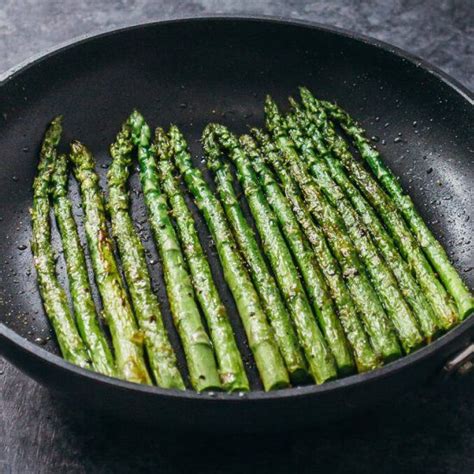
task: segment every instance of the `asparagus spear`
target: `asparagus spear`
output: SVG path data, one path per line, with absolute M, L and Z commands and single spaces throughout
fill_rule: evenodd
M 98 176 L 94 170 L 95 163 L 92 155 L 88 149 L 78 141 L 71 143 L 71 160 L 74 164 L 73 171 L 80 186 L 83 208 L 85 217 L 84 222 L 88 245 L 95 277 L 102 300 L 105 319 L 110 329 L 115 356 L 118 376 L 131 382 L 151 384 L 143 356 L 142 335 L 138 330 L 132 310 L 114 257 L 112 243 L 108 234 L 106 221 L 104 200 L 100 189 Z
M 76 327 L 73 316 L 69 308 L 66 295 L 57 278 L 55 268 L 55 261 L 51 244 L 51 232 L 49 216 L 50 212 L 49 193 L 50 182 L 57 153 L 56 149 L 62 133 L 62 117 L 58 116 L 50 124 L 45 134 L 41 148 L 37 175 L 33 184 L 33 206 L 31 210 L 32 228 L 32 236 L 31 247 L 38 280 L 38 285 L 45 309 L 54 331 L 63 357 L 68 361 L 84 368 L 91 368 L 89 355 Z
M 51 179 L 51 187 L 50 192 L 52 197 L 54 211 L 61 238 L 65 258 L 69 284 L 77 327 L 91 357 L 93 368 L 97 371 L 109 376 L 115 376 L 115 363 L 106 339 L 100 327 L 97 314 L 92 296 L 85 259 L 76 225 L 72 213 L 72 206 L 67 194 L 68 164 L 66 155 L 61 154 L 56 157 L 54 164 L 54 169 Z
M 249 391 L 249 384 L 226 309 L 215 285 L 209 264 L 202 247 L 195 227 L 194 220 L 188 208 L 173 171 L 171 144 L 163 129 L 157 128 L 155 134 L 155 150 L 159 159 L 158 164 L 161 187 L 166 194 L 177 226 L 178 235 L 191 273 L 192 280 L 200 306 L 206 318 L 218 363 L 219 372 L 223 388 L 227 391 Z
M 291 379 L 295 383 L 300 383 L 308 379 L 307 365 L 303 354 L 299 345 L 297 336 L 277 285 L 256 240 L 253 230 L 245 218 L 233 188 L 232 178 L 227 162 L 222 164 L 226 169 L 216 171 L 216 183 L 220 200 L 240 250 L 249 268 L 254 285 L 259 295 L 267 317 L 274 331 L 275 338 L 284 360 Z
M 353 140 L 363 158 L 368 164 L 377 178 L 393 200 L 394 204 L 403 215 L 411 230 L 415 235 L 420 245 L 438 274 L 449 293 L 456 302 L 461 321 L 474 311 L 474 296 L 469 290 L 450 261 L 443 247 L 436 239 L 417 210 L 410 196 L 405 193 L 401 185 L 390 169 L 384 163 L 378 151 L 370 145 L 364 130 L 344 111 L 335 105 L 323 101 L 321 105 L 330 113 L 331 117 L 337 120 L 345 131 Z
M 229 227 L 222 207 L 204 179 L 200 170 L 193 166 L 184 137 L 176 126 L 171 126 L 169 133 L 173 149 L 175 162 L 205 219 L 211 234 L 216 244 L 217 251 L 224 271 L 224 277 L 233 295 L 248 338 L 249 344 L 266 391 L 287 387 L 289 383 L 288 375 L 282 358 L 274 339 L 273 331 L 267 321 L 259 298 L 236 247 L 236 243 Z
M 180 336 L 185 354 L 192 386 L 198 391 L 217 389 L 221 387 L 214 356 L 213 347 L 204 327 L 196 301 L 190 276 L 187 270 L 183 254 L 170 217 L 165 195 L 160 191 L 157 165 L 150 144 L 150 129 L 142 115 L 134 111 L 128 121 L 132 131 L 132 139 L 138 150 L 138 158 L 140 169 L 140 178 L 152 230 L 161 258 L 168 297 L 175 325 Z
M 437 279 L 430 265 L 397 209 L 392 201 L 380 187 L 376 181 L 364 168 L 360 163 L 353 158 L 344 140 L 336 134 L 333 124 L 328 120 L 325 112 L 307 89 L 302 88 L 301 93 L 305 106 L 311 114 L 311 117 L 322 132 L 333 153 L 343 164 L 367 199 L 378 212 L 390 232 L 403 256 L 409 264 L 437 316 L 438 324 L 444 329 L 449 329 L 457 320 L 457 312 L 441 282 Z
M 108 173 L 109 197 L 109 209 L 111 218 L 112 232 L 117 242 L 125 277 L 128 287 L 137 322 L 142 332 L 151 372 L 157 385 L 164 388 L 185 389 L 184 383 L 178 369 L 175 355 L 164 326 L 158 298 L 153 292 L 147 266 L 144 248 L 140 239 L 134 227 L 129 211 L 129 197 L 127 191 L 127 183 L 132 162 L 132 151 L 131 132 L 129 124 L 125 122 L 110 149 L 112 160 Z
M 240 137 L 240 143 L 245 153 L 258 176 L 261 187 L 265 193 L 266 197 L 278 220 L 284 236 L 299 268 L 312 306 L 318 317 L 319 323 L 325 338 L 334 356 L 340 374 L 348 374 L 354 372 L 355 366 L 351 350 L 331 297 L 331 292 L 310 244 L 302 230 L 288 200 L 271 172 L 264 163 L 253 139 L 247 135 Z
M 295 118 L 300 129 L 305 131 L 306 135 L 310 137 L 320 156 L 324 158 L 327 169 L 333 178 L 348 197 L 361 218 L 369 230 L 373 238 L 396 277 L 401 291 L 416 317 L 425 336 L 429 341 L 438 333 L 439 329 L 436 317 L 420 287 L 411 273 L 408 265 L 399 253 L 395 243 L 384 227 L 376 213 L 358 189 L 352 183 L 339 160 L 333 156 L 324 143 L 324 139 L 314 123 L 308 117 L 296 102 L 290 99 L 292 106 L 295 111 Z
M 362 315 L 373 346 L 377 353 L 386 361 L 393 360 L 401 355 L 400 347 L 382 306 L 366 274 L 363 266 L 359 259 L 357 252 L 347 234 L 347 230 L 339 213 L 331 206 L 314 181 L 301 160 L 293 142 L 288 136 L 278 120 L 279 115 L 275 103 L 268 96 L 265 103 L 266 123 L 273 136 L 278 147 L 282 151 L 283 158 L 301 189 L 310 210 L 323 229 L 331 246 L 331 249 L 338 260 L 347 262 L 348 275 L 357 277 L 354 294 L 358 301 L 358 305 Z M 355 280 L 348 278 L 348 284 L 353 284 Z M 273 162 L 274 167 L 279 163 Z
M 294 143 L 300 150 L 300 156 L 308 164 L 308 169 L 313 176 L 321 191 L 325 194 L 327 199 L 339 212 L 345 224 L 351 238 L 369 274 L 389 317 L 396 329 L 404 350 L 408 353 L 420 347 L 423 342 L 423 338 L 418 328 L 417 322 L 397 285 L 396 279 L 388 265 L 381 257 L 364 224 L 345 196 L 338 184 L 334 182 L 325 161 L 317 155 L 313 147 L 311 138 L 305 137 L 294 121 L 281 118 L 281 122 Z
M 319 227 L 315 225 L 308 210 L 301 197 L 296 184 L 290 174 L 280 164 L 281 173 L 279 173 L 282 189 L 288 200 L 295 215 L 314 251 L 329 286 L 332 297 L 337 306 L 339 317 L 345 332 L 353 350 L 357 366 L 359 372 L 371 370 L 379 365 L 379 361 L 372 347 L 361 323 L 358 318 L 357 311 L 342 275 L 338 263 L 331 253 L 323 233 Z M 260 130 L 255 129 L 251 130 L 261 144 L 261 153 L 255 156 L 252 163 L 262 182 L 274 182 L 270 177 L 272 173 L 263 160 L 276 163 L 279 159 L 275 147 L 268 136 Z M 252 149 L 257 145 L 247 136 L 245 140 L 245 146 Z
M 310 372 L 318 384 L 336 377 L 337 372 L 333 357 L 317 324 L 309 302 L 288 248 L 278 226 L 277 221 L 261 190 L 256 176 L 236 137 L 221 125 L 211 124 L 205 130 L 203 134 L 203 144 L 208 160 L 208 167 L 216 173 L 225 173 L 227 169 L 222 167 L 222 149 L 227 150 L 229 156 L 236 166 L 238 179 L 242 185 L 259 233 L 261 238 L 264 251 L 268 258 L 277 282 L 290 310 L 299 338 L 309 364 Z M 229 182 L 232 176 L 228 176 Z

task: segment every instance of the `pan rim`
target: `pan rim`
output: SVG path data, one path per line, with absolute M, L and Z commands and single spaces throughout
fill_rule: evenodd
M 191 390 L 184 391 L 165 389 L 155 386 L 137 384 L 106 376 L 77 366 L 27 340 L 0 322 L 0 337 L 8 340 L 24 352 L 48 365 L 53 365 L 59 369 L 90 380 L 123 390 L 137 392 L 150 395 L 185 399 L 234 402 L 245 402 L 275 399 L 290 399 L 337 391 L 376 379 L 386 378 L 404 369 L 408 366 L 422 361 L 454 340 L 474 331 L 474 318 L 469 318 L 437 340 L 413 353 L 373 371 L 357 374 L 320 385 L 284 389 L 273 392 L 251 391 L 242 397 L 237 394 L 217 393 L 197 393 Z M 306 29 L 317 30 L 341 36 L 374 47 L 408 62 L 430 74 L 462 96 L 470 105 L 474 105 L 474 93 L 455 79 L 427 61 L 386 42 L 340 28 L 311 21 L 261 15 L 221 15 L 217 14 L 192 17 L 183 17 L 166 20 L 156 20 L 134 24 L 123 27 L 81 35 L 32 56 L 19 63 L 0 75 L 0 88 L 30 68 L 47 59 L 62 53 L 72 48 L 88 42 L 138 29 L 158 27 L 162 25 L 207 22 L 211 21 L 218 22 L 239 21 L 301 27 Z

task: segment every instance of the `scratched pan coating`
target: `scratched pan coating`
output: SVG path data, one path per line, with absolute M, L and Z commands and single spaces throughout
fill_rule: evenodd
M 0 171 L 0 352 L 22 370 L 50 388 L 75 400 L 75 406 L 94 407 L 121 417 L 148 421 L 164 428 L 234 432 L 291 429 L 347 416 L 371 404 L 388 400 L 438 374 L 448 359 L 466 345 L 474 333 L 472 318 L 424 349 L 369 374 L 357 375 L 318 386 L 283 390 L 266 394 L 261 389 L 241 325 L 202 218 L 190 202 L 223 299 L 228 307 L 254 390 L 247 396 L 177 392 L 142 386 L 107 378 L 75 367 L 61 360 L 38 294 L 29 246 L 31 186 L 36 170 L 38 149 L 44 129 L 54 114 L 64 113 L 64 144 L 77 137 L 93 150 L 103 182 L 109 160 L 107 150 L 122 121 L 136 106 L 152 125 L 178 124 L 187 137 L 197 165 L 201 166 L 200 133 L 208 121 L 219 121 L 242 133 L 251 125 L 263 125 L 262 102 L 268 92 L 282 105 L 300 84 L 308 86 L 317 96 L 337 101 L 358 118 L 377 142 L 384 157 L 409 191 L 422 214 L 471 288 L 474 282 L 472 237 L 474 233 L 473 98 L 458 84 L 430 66 L 388 46 L 338 30 L 305 23 L 251 18 L 206 18 L 148 24 L 86 38 L 26 64 L 16 72 L 7 74 L 0 84 L 0 147 L 2 159 Z M 182 367 L 183 357 L 170 317 L 159 261 L 152 243 L 136 176 L 132 177 L 133 214 L 150 255 L 153 283 L 162 303 L 165 320 Z M 82 215 L 75 184 L 71 182 L 76 217 L 80 221 Z M 61 281 L 65 284 L 64 263 L 61 254 L 58 259 Z

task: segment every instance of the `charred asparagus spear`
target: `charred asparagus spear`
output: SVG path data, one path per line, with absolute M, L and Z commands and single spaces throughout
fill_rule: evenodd
M 68 163 L 66 155 L 61 154 L 56 157 L 54 164 L 50 193 L 52 197 L 54 211 L 63 247 L 69 284 L 77 327 L 91 357 L 93 368 L 97 371 L 109 376 L 115 376 L 115 363 L 106 339 L 101 329 L 91 291 L 86 263 L 77 228 L 72 212 L 72 206 L 67 194 L 68 170 Z
M 287 387 L 289 383 L 288 374 L 274 338 L 273 331 L 268 323 L 260 300 L 238 252 L 234 238 L 228 224 L 222 207 L 204 179 L 199 169 L 194 167 L 183 136 L 177 127 L 172 126 L 169 132 L 173 149 L 175 162 L 177 167 L 184 179 L 206 221 L 207 225 L 214 240 L 224 273 L 225 279 L 232 293 L 245 329 L 248 341 L 254 357 L 265 391 Z
M 177 227 L 178 234 L 190 271 L 196 295 L 206 319 L 215 351 L 222 385 L 226 391 L 249 391 L 249 384 L 227 312 L 214 282 L 209 263 L 205 255 L 196 230 L 193 217 L 186 203 L 176 178 L 173 173 L 172 153 L 170 141 L 163 129 L 157 128 L 155 134 L 155 149 L 158 159 L 158 166 L 162 190 L 166 193 Z
M 400 357 L 401 351 L 396 337 L 392 330 L 388 319 L 374 289 L 366 275 L 364 267 L 352 242 L 347 235 L 347 230 L 339 213 L 329 203 L 321 192 L 300 158 L 295 145 L 278 120 L 279 115 L 275 103 L 268 96 L 265 103 L 266 123 L 273 136 L 278 147 L 281 151 L 285 162 L 297 182 L 304 196 L 310 210 L 325 232 L 334 254 L 339 261 L 346 261 L 351 276 L 357 276 L 357 284 L 354 294 L 359 300 L 358 304 L 373 346 L 377 353 L 386 361 Z M 274 167 L 278 164 L 274 162 Z M 352 280 L 348 279 L 348 283 Z
M 110 329 L 115 355 L 118 376 L 131 382 L 151 384 L 143 354 L 142 335 L 138 330 L 132 309 L 122 282 L 113 251 L 112 243 L 108 233 L 106 222 L 104 200 L 99 184 L 99 179 L 94 167 L 95 163 L 91 152 L 83 145 L 76 141 L 71 144 L 71 160 L 74 165 L 73 170 L 80 187 L 84 214 L 84 223 L 88 245 L 97 284 L 102 300 L 105 319 Z
M 309 302 L 288 248 L 278 226 L 277 221 L 261 190 L 256 176 L 245 154 L 239 144 L 237 138 L 221 125 L 211 124 L 205 130 L 203 134 L 203 144 L 208 160 L 208 166 L 216 175 L 216 180 L 221 175 L 228 172 L 228 168 L 222 168 L 223 150 L 225 150 L 236 166 L 238 178 L 242 186 L 261 238 L 263 248 L 269 260 L 278 284 L 288 306 L 301 343 L 309 364 L 310 371 L 318 384 L 335 377 L 337 373 L 333 357 L 317 324 Z M 231 181 L 231 176 L 225 177 L 221 180 Z
M 391 270 L 387 264 L 381 257 L 371 237 L 367 232 L 367 228 L 346 197 L 339 186 L 333 179 L 324 160 L 318 155 L 313 147 L 311 138 L 304 136 L 293 120 L 285 120 L 280 116 L 281 123 L 300 151 L 300 156 L 308 164 L 308 169 L 313 176 L 321 191 L 325 194 L 328 201 L 339 211 L 351 238 L 370 276 L 376 290 L 396 330 L 405 352 L 409 353 L 421 346 L 423 342 L 423 337 L 420 332 L 415 318 L 398 287 L 397 282 Z
M 362 157 L 370 167 L 375 175 L 392 199 L 394 204 L 402 214 L 426 255 L 435 269 L 449 293 L 456 302 L 461 320 L 465 318 L 474 311 L 474 297 L 467 287 L 450 261 L 444 249 L 434 236 L 417 210 L 410 196 L 405 193 L 400 183 L 389 168 L 384 163 L 378 151 L 371 145 L 363 129 L 341 108 L 323 101 L 321 105 L 330 113 L 331 117 L 338 121 L 344 130 L 354 141 Z
M 267 317 L 274 331 L 276 341 L 284 360 L 291 379 L 295 383 L 300 383 L 308 379 L 307 365 L 303 354 L 299 345 L 297 336 L 277 285 L 256 240 L 253 230 L 246 219 L 234 191 L 230 169 L 216 172 L 216 184 L 221 203 L 240 250 L 249 268 L 254 285 L 259 295 Z M 228 167 L 228 163 L 223 163 L 222 167 Z
M 312 118 L 325 137 L 326 142 L 336 156 L 342 163 L 372 206 L 377 210 L 390 232 L 403 256 L 408 262 L 417 278 L 418 282 L 423 289 L 437 317 L 439 326 L 448 330 L 458 319 L 457 312 L 441 282 L 437 279 L 430 265 L 397 209 L 392 201 L 380 187 L 376 181 L 352 155 L 349 150 L 345 141 L 336 133 L 333 125 L 327 118 L 325 111 L 307 89 L 301 88 L 302 99 Z
M 129 212 L 129 198 L 127 190 L 127 181 L 129 177 L 133 145 L 131 141 L 131 132 L 129 124 L 125 122 L 110 149 L 112 160 L 108 173 L 109 197 L 109 208 L 113 235 L 117 242 L 125 277 L 138 324 L 142 333 L 152 375 L 157 385 L 164 388 L 185 389 L 184 383 L 178 369 L 175 355 L 164 326 L 158 298 L 153 292 L 147 266 L 144 248 L 135 228 Z
M 425 337 L 430 341 L 439 331 L 436 317 L 422 290 L 411 273 L 408 265 L 400 254 L 395 243 L 381 222 L 375 211 L 347 175 L 341 162 L 335 158 L 325 145 L 323 137 L 314 123 L 309 118 L 303 109 L 294 101 L 290 99 L 295 113 L 295 118 L 300 130 L 305 131 L 306 135 L 312 138 L 313 144 L 321 157 L 325 161 L 327 169 L 334 180 L 344 192 L 369 230 L 373 238 L 396 277 L 402 294 L 410 306 L 419 323 Z
M 300 226 L 289 201 L 274 178 L 273 174 L 264 163 L 253 139 L 247 135 L 240 137 L 240 142 L 250 163 L 257 175 L 268 202 L 273 210 L 280 224 L 281 229 L 301 273 L 312 306 L 317 315 L 320 326 L 326 340 L 334 356 L 340 374 L 352 373 L 355 369 L 354 358 L 334 305 L 329 287 L 310 244 Z
M 158 170 L 150 142 L 150 129 L 142 115 L 135 111 L 128 120 L 132 131 L 132 139 L 138 150 L 138 158 L 140 169 L 140 178 L 152 230 L 161 258 L 168 297 L 175 325 L 181 339 L 189 371 L 192 386 L 198 391 L 217 389 L 221 387 L 212 345 L 204 327 L 196 301 L 194 291 L 181 248 L 170 217 L 165 195 L 161 191 L 159 184 Z
M 282 191 L 288 200 L 295 215 L 314 251 L 329 286 L 333 300 L 336 304 L 340 320 L 352 348 L 359 373 L 376 368 L 380 363 L 374 351 L 364 330 L 363 325 L 358 316 L 357 311 L 343 277 L 337 261 L 332 254 L 322 231 L 314 222 L 305 204 L 291 175 L 280 165 L 281 172 L 279 175 Z M 251 130 L 261 144 L 260 153 L 254 156 L 252 163 L 263 186 L 265 182 L 272 183 L 275 179 L 272 172 L 265 162 L 278 162 L 279 158 L 274 144 L 270 141 L 270 137 L 260 130 L 255 129 Z M 246 136 L 244 145 L 249 149 L 254 149 L 257 145 L 250 137 Z
M 61 121 L 62 117 L 58 116 L 50 124 L 45 134 L 41 148 L 37 175 L 33 184 L 33 206 L 31 210 L 32 228 L 32 236 L 31 247 L 38 280 L 39 289 L 47 315 L 55 333 L 63 357 L 68 361 L 84 368 L 91 368 L 90 357 L 77 329 L 73 316 L 69 308 L 66 295 L 57 279 L 54 254 L 51 245 L 51 239 L 49 189 L 55 160 L 57 153 L 56 148 L 59 142 L 62 131 Z

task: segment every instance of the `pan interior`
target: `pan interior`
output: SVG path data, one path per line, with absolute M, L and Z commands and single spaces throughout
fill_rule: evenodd
M 36 171 L 37 155 L 44 128 L 54 115 L 64 113 L 64 145 L 74 138 L 80 139 L 94 152 L 103 184 L 110 158 L 107 150 L 122 122 L 133 108 L 138 108 L 153 126 L 175 123 L 184 131 L 198 166 L 202 167 L 199 139 L 203 127 L 210 121 L 222 122 L 237 132 L 245 132 L 249 125 L 263 126 L 262 104 L 265 94 L 270 93 L 283 106 L 289 94 L 297 94 L 297 85 L 306 85 L 320 97 L 337 101 L 357 117 L 373 137 L 386 160 L 410 192 L 421 213 L 443 244 L 468 286 L 474 287 L 473 257 L 474 209 L 472 186 L 474 179 L 472 127 L 474 112 L 468 100 L 426 70 L 402 58 L 368 44 L 322 30 L 267 22 L 217 19 L 205 22 L 199 21 L 146 26 L 92 39 L 36 62 L 0 86 L 0 149 L 2 153 L 0 180 L 0 320 L 22 336 L 57 354 L 57 348 L 39 298 L 29 245 L 30 229 L 31 184 Z M 136 174 L 131 181 L 134 218 L 152 262 L 150 268 L 155 288 L 161 300 L 165 320 L 183 368 L 184 362 L 176 333 L 173 329 L 158 257 L 151 239 Z M 189 198 L 200 234 L 223 298 L 228 307 L 254 388 L 260 388 L 256 372 L 232 298 L 225 284 L 216 253 L 203 220 Z M 81 223 L 82 214 L 75 184 L 71 179 L 71 190 L 76 218 Z M 58 265 L 61 281 L 66 284 L 63 257 L 58 253 Z M 59 249 L 57 232 L 53 227 L 54 246 Z

